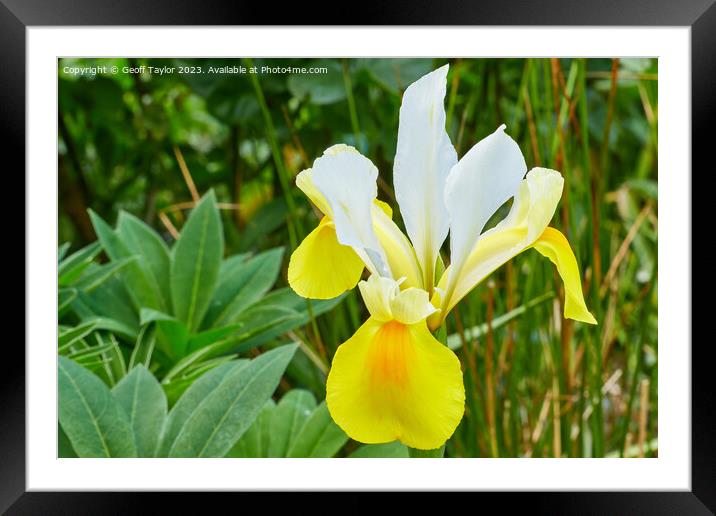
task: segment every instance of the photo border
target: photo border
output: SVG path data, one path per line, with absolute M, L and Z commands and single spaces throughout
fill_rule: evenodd
M 639 0 L 623 4 L 598 5 L 581 1 L 555 2 L 552 9 L 537 8 L 525 9 L 522 2 L 507 1 L 457 7 L 457 2 L 441 1 L 439 11 L 434 5 L 421 10 L 415 5 L 407 11 L 364 9 L 351 21 L 367 24 L 374 20 L 393 25 L 436 23 L 445 24 L 508 25 L 682 25 L 691 27 L 692 113 L 692 165 L 709 171 L 714 163 L 705 163 L 706 152 L 713 144 L 711 124 L 716 117 L 716 6 L 714 0 L 686 2 L 680 4 Z M 0 0 L 0 106 L 8 159 L 15 166 L 6 170 L 25 170 L 25 154 L 19 151 L 25 147 L 25 71 L 26 27 L 43 25 L 108 25 L 227 24 L 260 24 L 266 20 L 279 24 L 291 14 L 270 13 L 270 7 L 252 7 L 251 12 L 243 12 L 237 3 L 222 2 L 220 9 L 197 11 L 193 4 L 185 1 L 153 2 L 151 7 L 128 1 L 104 2 L 52 2 Z M 714 389 L 708 353 L 711 341 L 704 341 L 703 345 L 692 347 L 692 491 L 688 493 L 533 493 L 504 497 L 530 505 L 535 512 L 556 512 L 560 510 L 622 513 L 648 510 L 654 514 L 679 512 L 698 513 L 716 509 L 715 443 L 713 437 L 713 409 Z M 15 366 L 3 376 L 0 386 L 0 405 L 4 410 L 0 425 L 0 512 L 12 505 L 11 512 L 22 513 L 73 508 L 100 510 L 110 506 L 115 513 L 122 507 L 137 507 L 138 502 L 123 494 L 25 493 L 25 390 L 24 351 L 18 346 L 7 345 L 11 354 L 5 362 Z M 289 20 L 313 23 L 304 12 Z

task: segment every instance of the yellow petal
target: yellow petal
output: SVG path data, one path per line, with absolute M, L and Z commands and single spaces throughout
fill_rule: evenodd
M 416 288 L 409 288 L 398 293 L 391 303 L 391 310 L 396 321 L 409 325 L 414 324 L 424 320 L 438 310 L 430 302 L 428 293 L 424 290 Z
M 353 439 L 365 443 L 383 443 L 398 439 L 408 446 L 419 449 L 434 449 L 440 447 L 453 434 L 463 415 L 465 395 L 460 364 L 454 353 L 431 335 L 424 322 L 408 325 L 393 321 L 385 323 L 370 318 L 354 335 L 337 349 L 327 381 L 327 404 L 333 420 Z
M 431 304 L 427 291 L 412 287 L 401 291 L 400 289 L 403 279 L 396 281 L 392 279 L 372 274 L 367 280 L 360 281 L 358 286 L 365 304 L 373 319 L 383 322 L 394 320 L 406 324 L 414 324 L 424 320 L 438 309 Z
M 565 285 L 565 296 L 564 317 L 591 324 L 597 324 L 596 320 L 586 307 L 582 290 L 580 274 L 576 258 L 565 236 L 559 231 L 548 226 L 540 237 L 533 245 L 535 249 L 548 258 L 556 267 Z
M 338 242 L 334 224 L 325 216 L 319 225 L 310 233 L 293 253 L 290 259 L 288 270 L 288 281 L 293 290 L 302 297 L 314 299 L 328 299 L 336 297 L 342 293 L 353 288 L 360 279 L 364 266 L 363 262 L 350 247 L 342 245 Z
M 374 203 L 374 204 L 384 212 L 387 216 L 387 217 L 392 219 L 393 213 L 392 209 L 389 204 L 383 201 L 376 199 L 375 198 Z
M 330 205 L 325 197 L 314 184 L 312 174 L 312 169 L 309 168 L 300 172 L 296 178 L 296 184 L 320 211 L 325 215 L 332 218 L 332 212 Z
M 373 227 L 376 235 L 387 258 L 390 269 L 394 278 L 405 278 L 402 288 L 417 287 L 422 287 L 422 274 L 413 248 L 408 239 L 391 218 L 392 212 L 387 204 L 376 200 L 372 211 Z
M 358 286 L 365 305 L 372 317 L 378 321 L 385 322 L 392 320 L 393 316 L 391 305 L 392 301 L 399 291 L 399 283 L 390 278 L 383 277 L 373 274 L 366 280 L 360 281 Z
M 530 171 L 522 182 L 507 217 L 496 226 L 482 234 L 475 244 L 460 270 L 455 271 L 452 265 L 445 270 L 437 286 L 446 292 L 442 299 L 442 309 L 441 316 L 445 316 L 457 303 L 491 273 L 516 255 L 529 248 L 538 238 L 547 226 L 555 211 L 562 193 L 563 179 L 559 173 L 550 169 L 536 168 Z

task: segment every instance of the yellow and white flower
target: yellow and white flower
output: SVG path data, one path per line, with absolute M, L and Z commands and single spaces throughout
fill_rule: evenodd
M 297 185 L 325 216 L 291 256 L 288 274 L 290 286 L 302 297 L 322 299 L 335 297 L 358 284 L 371 317 L 336 351 L 327 382 L 327 405 L 334 420 L 353 439 L 370 444 L 398 440 L 416 449 L 438 449 L 453 433 L 463 415 L 465 395 L 459 361 L 453 352 L 434 338 L 430 331 L 438 328 L 455 305 L 493 271 L 524 250 L 533 248 L 554 262 L 565 286 L 565 317 L 596 325 L 596 321 L 585 305 L 577 261 L 563 233 L 548 226 L 563 191 L 563 178 L 559 172 L 541 167 L 528 171 L 522 153 L 503 125 L 469 150 L 459 161 L 445 128 L 446 65 L 420 78 L 406 89 L 400 110 L 397 148 L 393 173 L 396 197 L 407 232 L 407 238 L 393 221 L 390 207 L 377 199 L 377 169 L 369 159 L 345 144 L 331 147 L 297 178 Z M 499 207 L 514 197 L 508 216 L 492 229 L 482 231 Z M 439 250 L 450 233 L 450 265 L 444 269 Z M 365 267 L 371 273 L 367 281 L 359 281 Z

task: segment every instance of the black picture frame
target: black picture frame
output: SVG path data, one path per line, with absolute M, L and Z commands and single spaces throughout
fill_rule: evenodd
M 267 2 L 215 1 L 200 8 L 187 0 L 0 0 L 0 125 L 3 129 L 4 164 L 18 180 L 25 168 L 25 82 L 26 28 L 33 26 L 96 25 L 258 25 L 318 24 L 342 25 L 349 21 L 357 25 L 440 25 L 683 26 L 691 28 L 692 108 L 692 168 L 711 176 L 714 165 L 707 155 L 714 142 L 712 124 L 716 119 L 716 0 L 606 0 L 560 0 L 545 2 L 534 0 L 488 0 L 468 2 L 457 0 L 416 0 L 403 4 L 368 1 L 349 8 L 350 14 L 319 22 L 305 4 L 282 4 L 280 8 Z M 716 441 L 713 437 L 715 392 L 709 357 L 712 338 L 692 344 L 692 467 L 690 492 L 622 492 L 554 493 L 536 492 L 515 494 L 473 493 L 482 498 L 500 496 L 501 508 L 510 508 L 519 505 L 539 514 L 707 514 L 716 512 Z M 11 514 L 77 514 L 132 513 L 145 505 L 150 494 L 128 495 L 120 493 L 53 493 L 25 492 L 25 352 L 17 343 L 5 342 L 4 362 L 13 366 L 4 367 L 0 379 L 0 512 Z M 163 505 L 171 500 L 185 504 L 184 496 L 164 496 Z M 24 179 L 14 191 L 17 199 L 21 188 L 24 193 Z M 687 348 L 690 343 L 670 343 Z M 357 499 L 356 509 L 365 498 Z M 33 272 L 25 268 L 26 277 Z

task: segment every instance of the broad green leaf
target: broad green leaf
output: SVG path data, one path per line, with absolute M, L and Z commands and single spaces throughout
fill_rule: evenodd
M 248 360 L 241 360 L 221 365 L 209 371 L 196 380 L 184 393 L 169 413 L 164 426 L 158 456 L 166 457 L 177 436 L 189 417 L 204 400 L 221 382 L 230 371 L 234 371 L 248 364 Z
M 103 265 L 99 265 L 92 270 L 84 274 L 76 283 L 76 287 L 87 293 L 91 293 L 106 281 L 118 273 L 126 266 L 137 259 L 134 255 L 126 258 Z
M 69 439 L 59 423 L 58 421 L 58 458 L 77 458 L 77 454 L 73 448 L 71 443 Z
M 81 319 L 90 319 L 98 316 L 120 321 L 125 327 L 130 328 L 135 337 L 139 328 L 137 313 L 134 308 L 133 302 L 121 280 L 116 277 L 111 277 L 90 293 L 79 291 L 78 296 L 71 304 L 72 311 Z
M 166 397 L 160 385 L 156 379 L 142 364 L 136 367 L 115 386 L 112 391 L 115 397 L 125 411 L 129 419 L 135 438 L 138 457 L 155 457 L 161 432 L 167 412 L 167 402 Z
M 61 286 L 68 286 L 75 282 L 91 264 L 96 256 L 101 252 L 101 246 L 97 241 L 79 250 L 60 262 L 58 266 L 58 284 Z
M 243 323 L 239 323 L 211 329 L 190 336 L 187 345 L 187 351 L 192 352 L 214 343 L 236 332 L 242 328 Z
M 73 288 L 64 288 L 60 287 L 58 291 L 58 316 L 64 314 L 78 294 L 77 290 Z
M 171 312 L 171 301 L 169 275 L 171 262 L 169 249 L 163 239 L 151 228 L 139 219 L 123 210 L 119 215 L 117 232 L 122 240 L 132 253 L 140 257 L 140 265 L 145 268 L 147 278 L 158 293 L 161 301 L 160 309 Z
M 375 59 L 370 58 L 356 60 L 356 66 L 359 68 L 366 68 L 375 80 L 388 90 L 397 95 L 403 91 L 412 83 L 429 72 L 433 69 L 433 63 L 431 59 L 411 58 L 381 59 Z
M 299 432 L 316 407 L 316 400 L 311 392 L 300 389 L 294 389 L 285 394 L 278 404 L 276 409 L 273 413 L 271 423 L 271 430 L 272 436 L 270 442 L 269 457 L 286 457 L 288 451 Z
M 296 350 L 297 345 L 286 345 L 263 354 L 238 370 L 229 372 L 222 381 L 204 400 L 191 415 L 183 426 L 169 452 L 170 457 L 223 457 L 251 425 L 265 403 L 275 390 L 284 371 Z
M 156 335 L 158 348 L 173 360 L 178 360 L 185 355 L 190 335 L 189 330 L 185 324 L 172 316 L 157 310 L 147 309 L 142 309 L 140 313 L 140 324 L 145 325 L 156 323 Z
M 308 97 L 313 104 L 321 105 L 330 104 L 340 101 L 346 98 L 346 87 L 344 82 L 342 64 L 336 60 L 329 61 L 322 59 L 311 64 L 317 66 L 327 66 L 328 70 L 328 74 L 293 74 L 288 77 L 287 84 L 290 92 L 299 99 L 303 99 Z
M 167 374 L 167 378 L 173 378 L 179 374 L 183 374 L 185 370 L 207 360 L 226 354 L 238 354 L 258 345 L 252 344 L 268 332 L 272 332 L 275 327 L 288 320 L 296 320 L 296 315 L 293 311 L 278 307 L 263 307 L 261 311 L 248 310 L 245 314 L 247 322 L 241 321 L 235 325 L 241 329 L 236 335 L 227 337 L 190 353 L 176 363 Z
M 176 321 L 176 318 L 164 312 L 157 310 L 146 308 L 142 308 L 140 311 L 140 324 L 143 326 L 148 324 L 152 322 L 161 321 Z
M 309 324 L 310 318 L 307 307 L 307 300 L 298 296 L 289 288 L 273 290 L 260 301 L 256 303 L 239 318 L 236 322 L 242 322 L 253 319 L 252 314 L 260 314 L 262 319 L 270 311 L 284 309 L 284 317 L 271 326 L 249 338 L 242 341 L 240 347 L 236 348 L 238 352 L 253 348 L 262 345 L 283 334 L 290 330 Z M 330 310 L 336 306 L 344 299 L 345 294 L 329 300 L 310 300 L 312 312 L 314 318 Z
M 328 411 L 325 401 L 317 407 L 306 421 L 288 451 L 287 457 L 304 457 L 308 458 L 319 457 L 328 458 L 334 456 L 347 441 L 348 437 L 333 421 Z
M 180 375 L 168 381 L 161 383 L 166 394 L 170 407 L 174 406 L 188 388 L 200 377 L 213 369 L 225 364 L 240 361 L 248 362 L 244 359 L 238 360 L 233 356 L 225 356 L 200 362 L 188 368 Z
M 226 456 L 231 457 L 257 458 L 268 457 L 270 443 L 273 437 L 271 430 L 271 424 L 272 416 L 276 409 L 276 403 L 270 398 L 264 405 L 255 421 L 231 449 Z
M 84 319 L 83 322 L 95 324 L 97 330 L 106 330 L 119 335 L 129 338 L 130 340 L 136 338 L 136 332 L 134 328 L 130 327 L 123 322 L 109 317 L 89 317 L 91 318 Z
M 162 308 L 161 294 L 156 286 L 149 278 L 149 274 L 141 265 L 136 259 L 123 269 L 121 274 L 137 311 L 143 307 L 158 309 Z M 97 236 L 105 252 L 112 261 L 119 261 L 134 255 L 115 230 L 93 211 L 89 210 L 90 217 Z
M 155 329 L 150 324 L 142 327 L 136 340 L 134 348 L 131 354 L 128 369 L 130 371 L 139 364 L 149 368 L 156 341 Z
M 277 248 L 265 252 L 229 267 L 222 267 L 219 284 L 211 302 L 204 321 L 204 327 L 231 324 L 248 307 L 260 299 L 274 284 L 280 271 L 283 248 Z
M 60 356 L 58 362 L 59 418 L 62 427 L 79 457 L 136 457 L 136 450 L 132 430 L 125 412 L 104 383 L 95 375 L 70 359 Z
M 222 225 L 216 205 L 214 192 L 210 191 L 192 211 L 172 251 L 170 279 L 172 304 L 176 317 L 192 331 L 198 327 L 207 309 L 217 282 L 223 254 L 223 236 Z
M 349 458 L 409 458 L 408 448 L 398 441 L 387 443 L 363 445 L 349 455 Z

